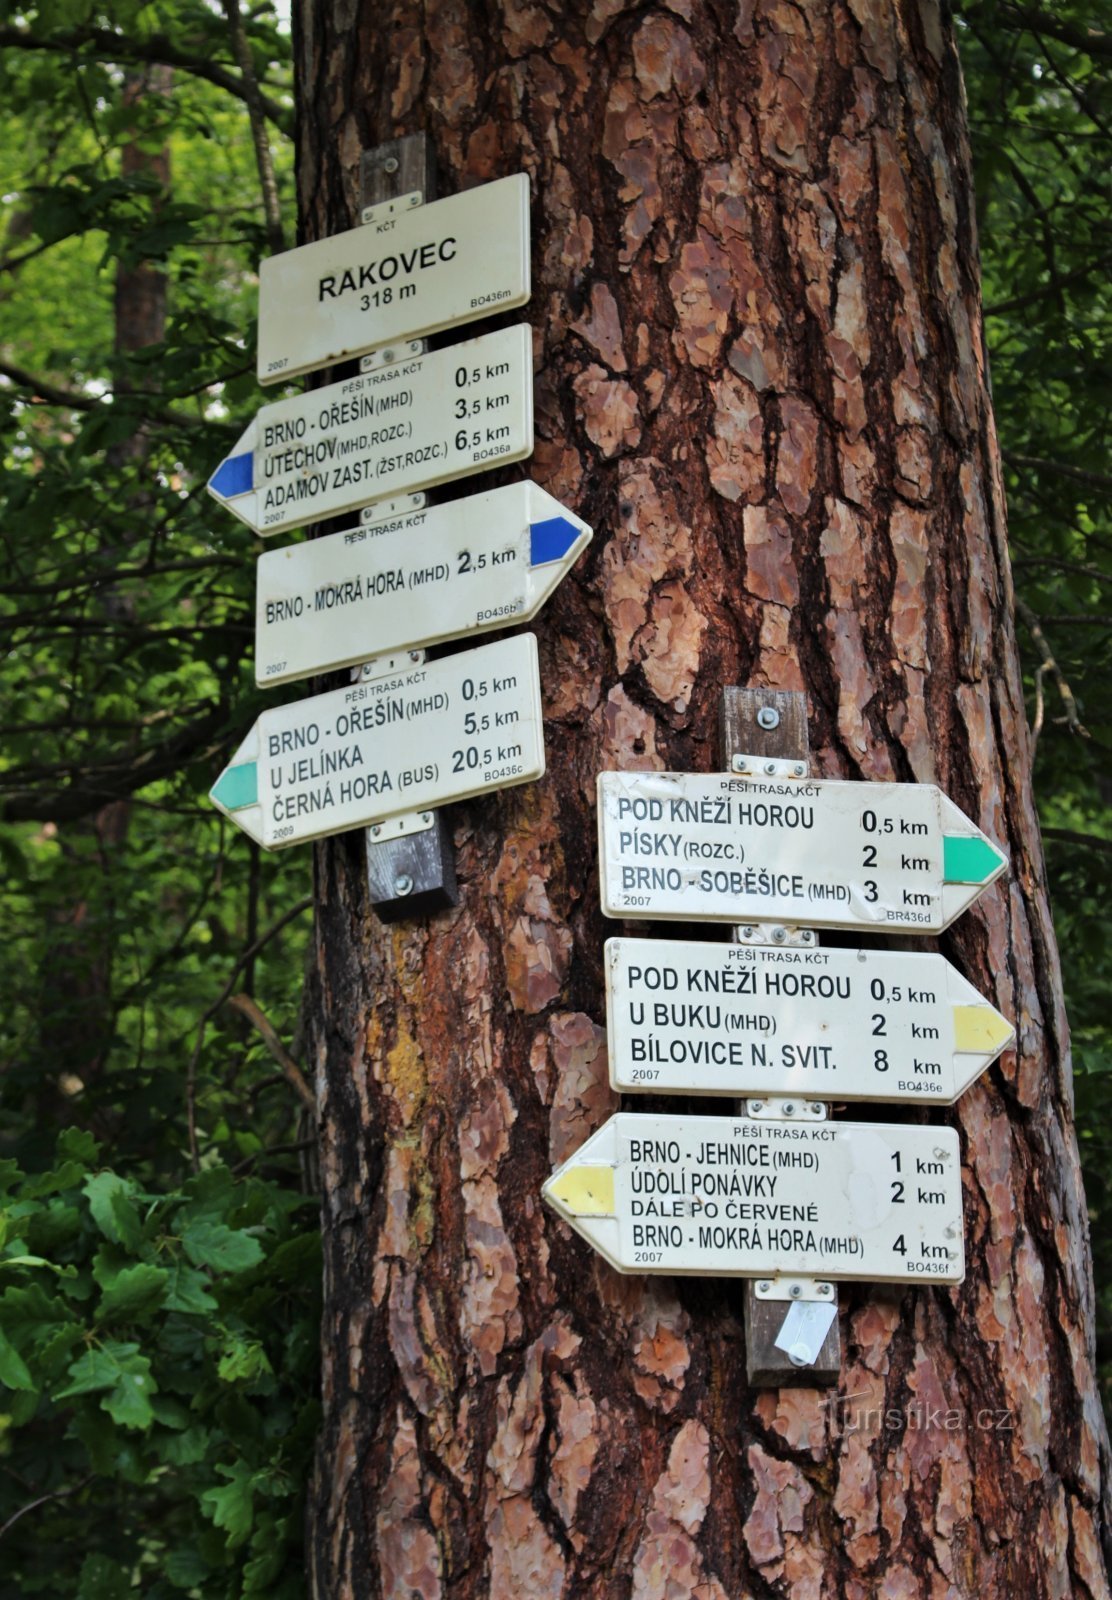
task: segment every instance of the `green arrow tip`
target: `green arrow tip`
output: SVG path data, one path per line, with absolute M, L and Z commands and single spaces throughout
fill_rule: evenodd
M 227 810 L 237 810 L 256 804 L 258 800 L 257 762 L 247 762 L 230 766 L 224 770 L 210 792 L 210 798 Z
M 1004 854 L 988 840 L 979 836 L 943 835 L 943 876 L 946 883 L 982 884 L 994 875 L 1006 861 Z

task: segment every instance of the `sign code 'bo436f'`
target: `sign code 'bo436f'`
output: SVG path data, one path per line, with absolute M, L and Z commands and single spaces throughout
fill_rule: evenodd
M 964 1274 L 959 1142 L 955 1129 L 836 1122 L 760 1122 L 745 1118 L 618 1114 L 612 1117 L 543 1185 L 544 1198 L 613 1266 L 622 1272 L 754 1276 L 796 1274 L 832 1279 L 959 1282 Z
M 757 778 L 677 773 L 601 773 L 598 780 L 602 910 L 611 917 L 776 922 L 926 933 L 946 928 L 1007 866 L 1003 853 L 935 786 Z
M 941 954 L 611 938 L 605 945 L 610 1084 L 621 1091 L 798 1096 L 828 1100 L 929 1101 L 948 1105 L 1014 1040 L 1012 1027 Z
M 263 712 L 210 793 L 213 802 L 262 846 L 273 849 L 536 779 L 544 773 L 544 754 L 537 647 L 533 634 L 523 634 L 440 660 Z
M 430 333 L 525 304 L 530 294 L 529 180 L 520 173 L 396 215 L 381 215 L 367 224 L 265 259 L 259 270 L 258 377 L 262 384 L 274 383 L 390 343 Z
M 262 408 L 208 482 L 212 495 L 263 537 L 382 499 L 465 476 L 526 457 L 533 449 L 532 360 L 530 329 L 522 324 L 432 353 L 399 362 Z

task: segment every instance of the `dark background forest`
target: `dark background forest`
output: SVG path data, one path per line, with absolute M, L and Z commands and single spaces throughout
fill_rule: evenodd
M 262 400 L 254 378 L 254 271 L 261 256 L 295 243 L 290 38 L 270 6 L 58 4 L 0 6 L 0 604 L 4 635 L 0 759 L 4 1003 L 0 1013 L 0 1594 L 30 1596 L 301 1595 L 302 1502 L 316 1424 L 319 1252 L 310 1064 L 304 1060 L 300 1008 L 312 905 L 311 851 L 262 854 L 208 805 L 206 791 L 267 699 L 253 685 L 254 539 L 205 494 L 205 481 Z M 1092 1217 L 1102 1372 L 1112 1374 L 1112 1048 L 1108 1007 L 1112 886 L 1112 475 L 1108 466 L 1112 232 L 1112 5 L 1027 6 L 987 0 L 957 9 L 972 134 L 992 387 L 1007 482 L 1011 547 L 1040 813 L 1073 1038 L 1078 1127 Z

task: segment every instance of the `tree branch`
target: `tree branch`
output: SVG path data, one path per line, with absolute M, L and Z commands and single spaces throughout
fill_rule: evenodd
M 1067 725 L 1072 732 L 1088 737 L 1088 731 L 1081 722 L 1073 692 L 1055 660 L 1038 618 L 1028 605 L 1017 597 L 1015 603 L 1017 613 L 1026 625 L 1043 663 L 1037 674 L 1037 693 L 1039 697 L 1039 707 L 1037 717 L 1040 732 L 1042 723 L 1041 687 L 1042 675 L 1048 671 L 1054 679 L 1065 708 Z M 1033 738 L 1037 741 L 1038 733 L 1033 730 Z
M 32 395 L 48 403 L 90 413 L 98 410 L 111 401 L 111 397 L 88 396 L 69 388 L 64 388 L 15 366 L 0 361 L 0 375 Z M 126 398 L 131 404 L 141 401 L 144 418 L 191 429 L 209 426 L 205 419 L 152 405 L 153 396 L 139 391 L 131 391 Z
M 315 1115 L 316 1103 L 314 1094 L 297 1064 L 286 1050 L 270 1021 L 250 996 L 242 993 L 228 997 L 226 1004 L 248 1019 L 260 1034 L 268 1049 L 280 1067 L 282 1073 L 306 1108 Z
M 205 58 L 181 50 L 166 34 L 150 34 L 144 39 L 128 38 L 111 30 L 87 26 L 56 32 L 47 37 L 37 37 L 26 28 L 0 26 L 0 47 L 82 55 L 95 60 L 168 65 L 210 82 L 247 103 L 249 91 L 241 80 L 221 66 Z M 290 136 L 290 112 L 275 101 L 259 92 L 259 105 L 267 117 L 286 135 Z
M 1112 36 L 1082 28 L 1038 8 L 1015 5 L 1003 5 L 1000 10 L 1001 17 L 1019 27 L 1050 36 L 1065 44 L 1098 58 L 1112 61 Z
M 1008 465 L 1018 468 L 1025 468 L 1037 471 L 1047 471 L 1079 481 L 1095 487 L 1112 491 L 1112 476 L 1094 472 L 1050 459 L 1025 455 L 1009 450 L 1002 450 L 1002 455 Z

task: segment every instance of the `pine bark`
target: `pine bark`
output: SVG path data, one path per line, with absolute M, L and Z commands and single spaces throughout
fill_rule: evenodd
M 533 179 L 537 449 L 528 471 L 596 527 L 596 540 L 538 620 L 550 766 L 543 782 L 455 808 L 461 905 L 426 922 L 383 927 L 367 911 L 358 834 L 319 847 L 315 1065 L 321 1107 L 326 1279 L 324 1420 L 312 1517 L 312 1572 L 318 1597 L 736 1600 L 740 1596 L 900 1600 L 1107 1595 L 1102 1496 L 1109 1455 L 1093 1372 L 1093 1291 L 1071 1103 L 1068 1037 L 1030 780 L 1030 748 L 1013 626 L 1004 505 L 988 392 L 962 89 L 950 26 L 930 0 L 676 0 L 663 4 L 387 0 L 301 7 L 297 25 L 301 236 L 315 239 L 354 222 L 360 150 L 422 128 L 434 138 L 445 194 L 524 168 Z M 619 1277 L 545 1210 L 538 1193 L 545 1176 L 617 1107 L 606 1078 L 602 951 L 594 825 L 594 775 L 604 768 L 716 769 L 718 690 L 730 682 L 800 689 L 809 697 L 814 770 L 829 778 L 937 782 L 1009 852 L 1013 871 L 939 945 L 1017 1025 L 1019 1044 L 947 1113 L 963 1133 L 968 1273 L 959 1289 L 843 1287 L 841 1405 L 817 1389 L 747 1390 L 737 1282 Z

